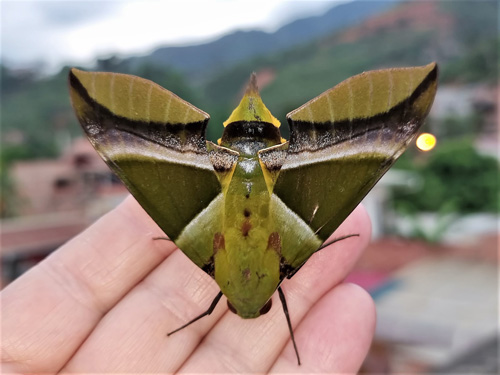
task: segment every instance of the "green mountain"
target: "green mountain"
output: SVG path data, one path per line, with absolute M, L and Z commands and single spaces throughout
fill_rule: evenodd
M 272 33 L 256 30 L 244 31 L 240 30 L 224 36 L 214 41 L 197 45 L 173 47 L 160 47 L 147 56 L 133 57 L 123 62 L 133 68 L 145 64 L 151 64 L 163 67 L 167 66 L 187 75 L 191 82 L 199 79 L 203 80 L 207 75 L 224 69 L 242 61 L 266 54 L 284 50 L 300 44 L 306 43 L 318 37 L 358 23 L 374 15 L 391 8 L 401 0 L 366 1 L 358 0 L 335 6 L 322 15 L 318 16 L 303 18 L 289 23 Z

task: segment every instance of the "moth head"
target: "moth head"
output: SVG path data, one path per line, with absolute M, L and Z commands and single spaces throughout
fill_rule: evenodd
M 218 144 L 224 147 L 233 149 L 241 154 L 248 154 L 253 155 L 259 150 L 283 143 L 279 130 L 280 122 L 275 118 L 264 104 L 260 96 L 255 73 L 252 73 L 248 86 L 239 104 L 234 110 L 228 119 L 223 123 L 224 127 L 224 131 Z
M 257 84 L 257 77 L 255 73 L 252 73 L 246 90 L 238 106 L 233 111 L 229 118 L 223 123 L 224 127 L 231 123 L 244 121 L 245 122 L 265 122 L 273 124 L 275 127 L 280 128 L 280 121 L 274 117 L 264 104 L 260 96 Z

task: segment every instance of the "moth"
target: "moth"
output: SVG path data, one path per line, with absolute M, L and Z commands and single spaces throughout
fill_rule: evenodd
M 255 318 L 271 309 L 271 296 L 278 290 L 299 364 L 299 357 L 281 283 L 292 276 L 315 252 L 329 244 L 325 242 L 409 145 L 430 110 L 437 88 L 437 65 L 432 63 L 426 66 L 369 71 L 350 78 L 323 93 L 287 115 L 290 132 L 289 141 L 282 138 L 279 131 L 280 123 L 265 106 L 261 98 L 253 75 L 240 103 L 225 122 L 222 136 L 216 144 L 205 139 L 205 131 L 210 116 L 154 82 L 129 75 L 71 69 L 69 76 L 70 96 L 75 113 L 94 148 L 163 231 L 195 264 L 215 280 L 220 290 L 209 309 L 174 332 L 211 313 L 222 295 L 226 296 L 229 309 L 243 318 Z

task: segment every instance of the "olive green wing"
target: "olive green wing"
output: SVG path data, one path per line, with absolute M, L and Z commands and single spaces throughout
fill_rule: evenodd
M 76 114 L 91 143 L 110 168 L 117 174 L 140 204 L 167 235 L 200 267 L 209 269 L 213 250 L 213 234 L 219 231 L 217 217 L 222 211 L 221 201 L 222 189 L 219 179 L 229 174 L 236 163 L 237 158 L 232 151 L 211 144 L 211 151 L 206 150 L 205 129 L 209 119 L 207 114 L 151 81 L 128 75 L 109 73 L 89 72 L 73 69 L 69 73 L 70 96 Z M 219 171 L 214 171 L 214 161 Z
M 306 261 L 328 237 L 332 234 L 403 152 L 414 137 L 429 111 L 437 89 L 437 65 L 433 63 L 422 67 L 391 69 L 367 72 L 350 78 L 305 104 L 287 116 L 291 132 L 289 144 L 265 150 L 260 153 L 261 163 L 270 165 L 267 169 L 268 180 L 273 184 L 273 211 L 282 233 L 282 257 L 287 276 Z M 300 232 L 299 241 L 292 233 Z

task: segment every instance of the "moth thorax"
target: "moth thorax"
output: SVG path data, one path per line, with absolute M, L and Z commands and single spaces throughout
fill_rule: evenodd
M 248 145 L 253 143 L 257 148 L 257 150 L 273 146 L 281 143 L 281 135 L 278 127 L 270 123 L 257 121 L 253 122 L 243 121 L 236 121 L 226 125 L 223 132 L 221 140 L 221 146 L 232 148 L 239 145 L 244 144 Z

